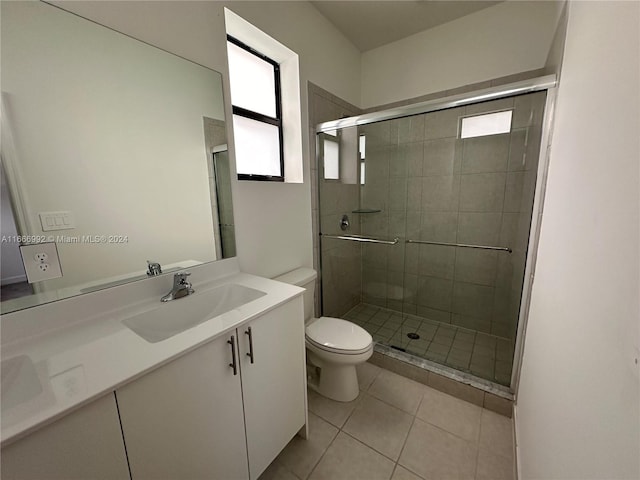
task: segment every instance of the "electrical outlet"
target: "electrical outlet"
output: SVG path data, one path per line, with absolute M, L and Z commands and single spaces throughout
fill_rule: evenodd
M 63 277 L 56 245 L 54 242 L 28 245 L 24 245 L 20 247 L 23 262 L 29 283 L 33 283 L 60 277 Z

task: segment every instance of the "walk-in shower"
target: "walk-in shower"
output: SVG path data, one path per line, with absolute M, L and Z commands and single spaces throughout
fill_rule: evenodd
M 510 386 L 537 180 L 547 89 L 553 82 L 549 78 L 497 89 L 325 123 L 317 127 L 322 314 L 347 319 L 369 330 L 381 351 L 405 352 L 408 357 L 499 385 Z

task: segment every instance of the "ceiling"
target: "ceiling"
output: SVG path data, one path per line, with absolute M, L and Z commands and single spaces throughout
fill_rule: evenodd
M 311 4 L 336 26 L 358 49 L 363 52 L 406 37 L 422 31 L 467 15 L 499 3 L 500 1 L 468 0 L 357 0 L 353 1 L 315 0 Z

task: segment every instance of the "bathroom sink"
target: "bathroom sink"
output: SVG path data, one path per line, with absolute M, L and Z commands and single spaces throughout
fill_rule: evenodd
M 197 293 L 186 297 L 161 304 L 154 309 L 123 320 L 122 323 L 141 337 L 151 343 L 159 342 L 225 313 L 266 295 L 264 292 L 240 285 L 234 284 L 227 284 L 217 288 Z

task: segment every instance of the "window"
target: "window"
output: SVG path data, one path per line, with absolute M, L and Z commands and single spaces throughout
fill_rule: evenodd
M 236 164 L 239 180 L 251 180 L 284 181 L 283 136 L 280 79 L 280 67 L 278 63 L 231 36 L 227 36 L 231 98 L 233 107 L 233 123 L 235 140 Z
M 460 134 L 460 139 L 505 133 L 509 133 L 511 129 L 512 110 L 472 116 L 462 118 Z
M 360 184 L 363 185 L 365 184 L 365 162 L 366 140 L 366 136 L 362 133 L 359 137 L 359 147 L 360 169 Z
M 327 179 L 340 180 L 340 162 L 339 143 L 333 140 L 324 139 L 324 178 Z

